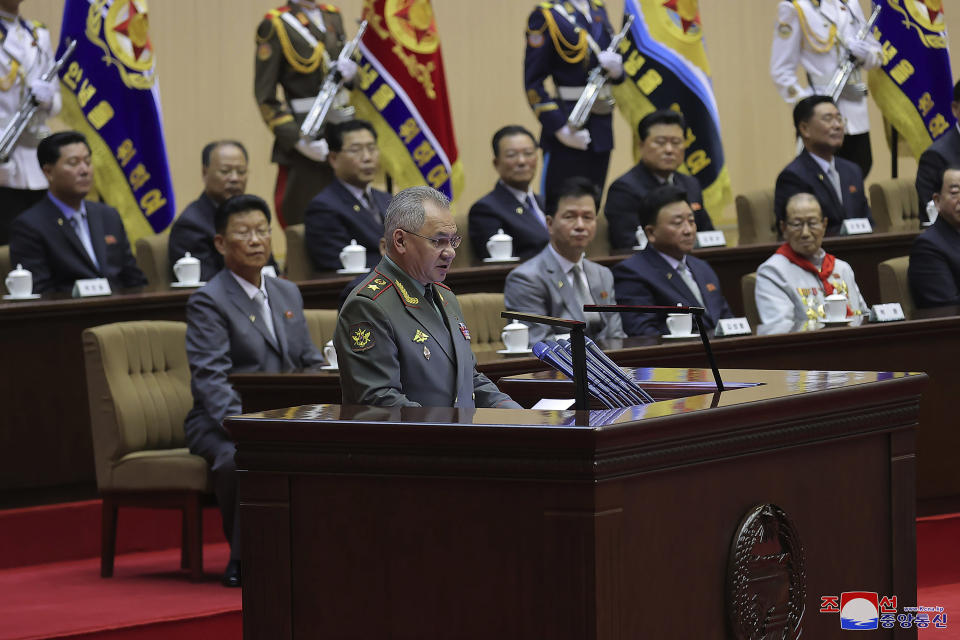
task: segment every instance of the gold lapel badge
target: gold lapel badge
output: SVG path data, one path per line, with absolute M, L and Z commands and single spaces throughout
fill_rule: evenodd
M 414 342 L 421 343 L 426 342 L 430 336 L 426 333 L 419 329 L 418 329 L 412 339 Z

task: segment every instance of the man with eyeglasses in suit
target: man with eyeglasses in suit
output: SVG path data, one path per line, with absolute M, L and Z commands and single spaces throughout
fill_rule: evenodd
M 856 283 L 853 270 L 849 264 L 825 252 L 821 247 L 827 224 L 826 219 L 815 196 L 808 193 L 799 193 L 792 196 L 786 204 L 786 216 L 779 226 L 785 241 L 774 255 L 761 264 L 757 271 L 755 298 L 761 324 L 775 331 L 802 330 L 816 329 L 818 323 L 825 319 L 824 298 L 836 292 L 847 296 L 849 317 L 869 313 L 869 308 L 862 296 Z
M 874 224 L 864 187 L 863 173 L 858 165 L 837 155 L 844 142 L 844 118 L 832 99 L 826 96 L 815 95 L 799 101 L 793 110 L 793 119 L 797 136 L 803 140 L 804 149 L 777 177 L 774 198 L 774 208 L 778 224 L 785 219 L 786 202 L 796 193 L 809 193 L 815 196 L 827 221 L 826 236 L 838 234 L 844 220 L 850 218 L 866 218 Z
M 473 408 L 478 407 L 521 408 L 478 370 L 471 348 L 471 336 L 458 301 L 452 291 L 443 283 L 461 240 L 446 197 L 431 187 L 419 186 L 403 190 L 392 199 L 384 218 L 386 253 L 369 277 L 365 278 L 348 298 L 340 313 L 334 337 L 340 372 L 343 404 L 388 406 Z

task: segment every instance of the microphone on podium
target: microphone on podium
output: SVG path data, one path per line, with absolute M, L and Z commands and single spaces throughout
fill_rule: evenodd
M 616 407 L 633 405 L 632 401 L 626 401 L 621 400 L 615 386 L 611 386 L 603 376 L 601 372 L 597 370 L 594 364 L 587 358 L 586 364 L 588 383 L 593 385 L 598 391 L 603 393 L 609 402 Z M 546 343 L 550 346 L 554 353 L 572 368 L 573 364 L 572 352 L 566 346 L 570 344 L 565 340 L 557 341 L 547 340 Z
M 555 342 L 552 344 L 542 341 L 535 344 L 532 349 L 534 355 L 568 377 L 574 380 L 574 374 L 572 365 L 572 361 L 565 358 L 566 354 L 561 350 Z M 588 392 L 609 408 L 613 408 L 620 405 L 612 403 L 604 393 L 600 392 L 595 383 L 588 375 L 587 382 Z

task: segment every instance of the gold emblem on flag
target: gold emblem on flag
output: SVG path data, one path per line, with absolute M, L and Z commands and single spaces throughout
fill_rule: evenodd
M 386 0 L 383 11 L 387 26 L 393 39 L 411 51 L 422 54 L 432 54 L 439 48 L 439 41 L 434 14 L 429 0 Z
M 104 51 L 106 64 L 116 68 L 124 84 L 131 89 L 149 90 L 153 87 L 155 76 L 153 72 L 155 60 L 153 46 L 149 37 L 149 24 L 147 0 L 116 0 L 107 8 L 110 0 L 92 0 L 87 16 L 86 35 L 91 42 Z

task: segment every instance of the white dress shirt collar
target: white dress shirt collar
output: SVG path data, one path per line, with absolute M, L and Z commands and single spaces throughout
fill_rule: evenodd
M 255 286 L 247 280 L 241 277 L 232 271 L 230 271 L 231 276 L 237 281 L 247 296 L 252 300 L 256 297 L 257 293 L 262 291 L 265 299 L 269 301 L 269 297 L 265 288 L 265 277 L 261 275 L 261 283 L 260 287 Z
M 530 196 L 536 203 L 536 198 L 531 187 L 525 192 L 511 186 L 502 180 L 499 180 L 500 184 L 504 186 L 521 204 L 526 204 L 526 199 Z
M 579 266 L 582 273 L 583 271 L 584 254 L 582 254 L 577 262 L 572 262 L 557 252 L 552 243 L 548 243 L 548 247 L 555 259 L 557 260 L 566 276 L 570 276 L 570 273 L 574 266 Z
M 835 172 L 835 157 L 828 161 L 824 159 L 819 156 L 808 151 L 807 153 L 811 156 L 824 173 L 829 173 L 832 168 Z

